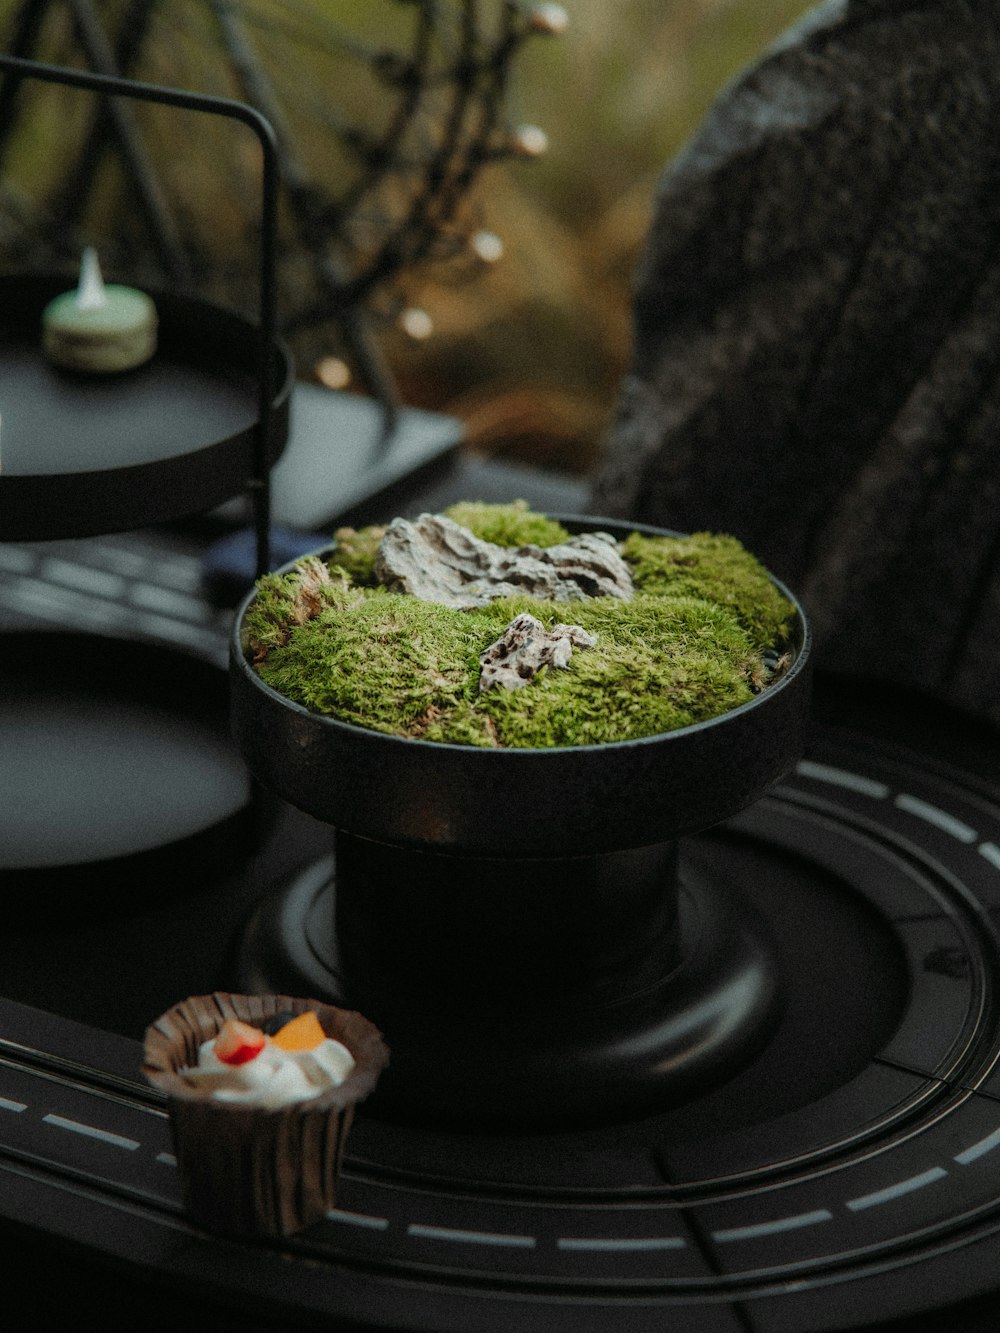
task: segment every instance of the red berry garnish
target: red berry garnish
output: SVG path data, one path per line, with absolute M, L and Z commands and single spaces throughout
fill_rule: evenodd
M 241 1065 L 255 1058 L 265 1046 L 266 1040 L 264 1032 L 238 1019 L 230 1019 L 225 1021 L 216 1038 L 214 1049 L 215 1055 L 221 1062 L 232 1065 Z

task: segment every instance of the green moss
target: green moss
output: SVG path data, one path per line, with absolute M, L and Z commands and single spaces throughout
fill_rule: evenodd
M 302 617 L 299 607 L 303 578 L 302 569 L 294 569 L 287 575 L 266 575 L 257 581 L 257 595 L 250 605 L 243 627 L 243 648 L 258 662 L 285 642 Z M 339 586 L 342 595 L 347 596 L 348 584 L 341 580 Z M 357 601 L 357 593 L 352 591 L 350 600 Z
M 374 563 L 379 543 L 385 532 L 385 525 L 372 525 L 357 530 L 347 527 L 339 529 L 334 535 L 334 549 L 330 562 L 331 568 L 341 568 L 351 581 L 360 586 L 371 586 L 375 584 Z
M 492 719 L 500 745 L 530 747 L 604 743 L 660 733 L 710 718 L 754 697 L 749 678 L 757 660 L 746 634 L 728 612 L 699 599 L 649 596 L 626 603 L 610 599 L 564 604 L 536 604 L 533 612 L 548 629 L 558 622 L 572 620 L 598 637 L 594 648 L 574 652 L 567 669 L 546 668 L 529 686 L 515 692 L 493 689 L 481 695 L 478 707 Z M 530 608 L 507 605 L 510 613 Z
M 729 612 L 698 599 L 648 596 L 626 603 L 607 599 L 558 605 L 525 598 L 504 599 L 477 611 L 461 612 L 393 594 L 370 594 L 357 605 L 347 605 L 343 590 L 334 585 L 321 591 L 328 606 L 273 647 L 258 669 L 266 683 L 308 709 L 377 730 L 424 739 L 482 746 L 540 747 L 605 742 L 653 734 L 702 720 L 752 698 L 750 675 L 758 661 L 746 635 Z M 575 652 L 567 669 L 547 668 L 525 689 L 479 691 L 479 655 L 522 610 L 535 615 L 547 628 L 570 619 L 597 635 L 596 647 Z
M 482 540 L 504 547 L 517 547 L 531 544 L 545 547 L 561 543 L 569 537 L 569 531 L 556 521 L 531 511 L 525 501 L 518 500 L 508 504 L 491 504 L 479 502 L 462 502 L 454 504 L 444 511 L 447 517 L 467 528 Z
M 381 528 L 337 534 L 329 584 L 301 572 L 263 578 L 246 617 L 245 636 L 259 661 L 259 674 L 271 687 L 312 711 L 392 734 L 464 745 L 530 748 L 601 743 L 656 734 L 703 721 L 750 700 L 767 678 L 761 652 L 784 647 L 795 612 L 759 565 L 734 539 L 700 534 L 691 538 L 628 537 L 622 552 L 634 571 L 637 593 L 629 603 L 608 597 L 553 604 L 524 597 L 501 599 L 482 609 L 459 611 L 366 585 Z M 545 668 L 524 689 L 479 691 L 480 655 L 521 611 L 528 611 L 550 629 L 559 622 L 579 624 L 597 637 L 594 648 L 575 650 L 567 668 Z M 479 532 L 523 543 L 527 513 L 522 506 L 455 506 L 468 527 L 472 507 L 479 512 Z M 531 529 L 552 545 L 552 533 Z
M 379 730 L 418 736 L 428 721 L 453 708 L 468 693 L 469 659 L 478 653 L 475 627 L 454 611 L 403 596 L 373 593 L 351 608 L 324 590 L 327 606 L 270 652 L 259 668 L 261 677 L 273 688 L 311 710 Z
M 288 638 L 293 609 L 295 584 L 292 575 L 282 577 L 276 574 L 268 574 L 257 581 L 255 597 L 248 610 L 243 629 L 244 648 L 256 656 L 262 656 Z
M 677 538 L 656 538 L 633 533 L 623 542 L 622 555 L 631 568 L 636 591 L 674 596 L 688 595 L 707 599 L 731 610 L 750 635 L 758 650 L 784 646 L 794 618 L 794 608 L 775 586 L 764 568 L 733 536 L 703 533 Z

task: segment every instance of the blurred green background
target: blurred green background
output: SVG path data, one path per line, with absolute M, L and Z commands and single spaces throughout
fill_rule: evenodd
M 414 300 L 430 313 L 437 333 L 418 347 L 394 334 L 390 353 L 408 401 L 453 410 L 466 421 L 470 447 L 573 472 L 593 472 L 631 350 L 631 278 L 648 229 L 657 178 L 665 165 L 696 129 L 718 91 L 812 5 L 795 0 L 569 0 L 569 25 L 562 36 L 528 46 L 517 71 L 511 109 L 513 118 L 541 126 L 550 140 L 548 151 L 536 160 L 497 167 L 482 183 L 485 223 L 504 240 L 504 259 L 472 283 L 454 288 L 433 279 L 414 286 Z
M 377 291 L 370 301 L 375 337 L 407 404 L 455 413 L 465 422 L 469 449 L 578 474 L 594 471 L 630 354 L 631 277 L 647 231 L 657 176 L 699 124 L 718 91 L 811 5 L 799 0 L 566 0 L 566 31 L 526 41 L 513 63 L 502 109 L 508 126 L 538 125 L 549 141 L 545 153 L 489 163 L 478 175 L 458 218 L 467 233 L 480 229 L 500 238 L 504 252 L 494 263 L 440 262 L 403 269 L 389 295 Z M 247 0 L 240 4 L 309 172 L 349 192 L 352 159 L 340 142 L 345 125 L 377 132 L 392 113 L 393 97 L 368 77 L 371 50 L 383 43 L 406 52 L 418 6 L 401 0 Z M 183 228 L 198 226 L 214 240 L 194 277 L 208 293 L 219 269 L 246 287 L 234 258 L 252 230 L 253 156 L 213 142 L 202 125 L 190 129 L 146 106 L 139 120 Z M 47 259 L 27 201 L 38 194 L 50 200 L 82 150 L 84 121 L 76 91 L 34 87 L 24 103 L 4 160 L 0 205 L 0 245 L 10 266 Z M 239 88 L 218 44 L 216 17 L 202 0 L 156 0 L 138 77 L 211 92 L 238 95 Z M 69 2 L 36 0 L 46 10 L 39 55 L 60 63 L 81 63 Z M 302 377 L 310 377 L 325 354 L 338 355 L 335 331 L 315 327 L 293 339 Z M 86 236 L 122 216 L 122 185 L 107 175 L 82 224 Z M 440 3 L 459 33 L 462 16 L 474 11 L 484 30 L 502 18 L 505 0 L 481 0 L 473 6 Z M 129 25 L 127 0 L 91 0 L 91 9 L 113 33 Z M 24 0 L 0 0 L 0 44 L 9 47 Z M 410 306 L 426 311 L 432 332 L 416 338 L 406 333 L 397 315 Z M 296 277 L 295 254 L 284 263 L 286 280 Z

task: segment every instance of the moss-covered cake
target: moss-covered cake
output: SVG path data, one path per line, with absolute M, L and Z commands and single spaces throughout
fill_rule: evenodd
M 632 578 L 629 599 L 607 596 L 554 601 L 517 594 L 464 610 L 390 590 L 376 576 L 376 557 L 386 529 L 340 530 L 323 562 L 311 556 L 289 572 L 261 579 L 244 621 L 244 642 L 262 679 L 276 691 L 312 711 L 356 725 L 411 738 L 476 746 L 533 748 L 614 742 L 662 733 L 712 718 L 748 701 L 768 685 L 790 660 L 795 609 L 755 558 L 733 537 L 702 533 L 677 538 L 632 533 L 616 547 Z M 543 666 L 522 689 L 480 688 L 481 656 L 523 612 L 532 615 L 547 631 L 571 621 L 593 645 L 573 652 L 566 664 Z M 560 524 L 519 504 L 501 506 L 462 503 L 445 514 L 477 538 L 503 548 L 552 548 L 571 536 Z

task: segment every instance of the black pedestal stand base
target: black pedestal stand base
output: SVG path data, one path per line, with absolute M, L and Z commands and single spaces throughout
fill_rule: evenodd
M 418 854 L 338 834 L 337 859 L 325 858 L 296 873 L 258 908 L 242 941 L 240 981 L 248 990 L 306 995 L 361 1009 L 383 1028 L 392 1050 L 392 1061 L 368 1107 L 383 1117 L 466 1126 L 529 1126 L 610 1123 L 680 1103 L 729 1077 L 758 1053 L 780 1016 L 777 974 L 762 925 L 746 909 L 739 913 L 708 881 L 676 883 L 676 844 L 564 861 L 497 860 Z

